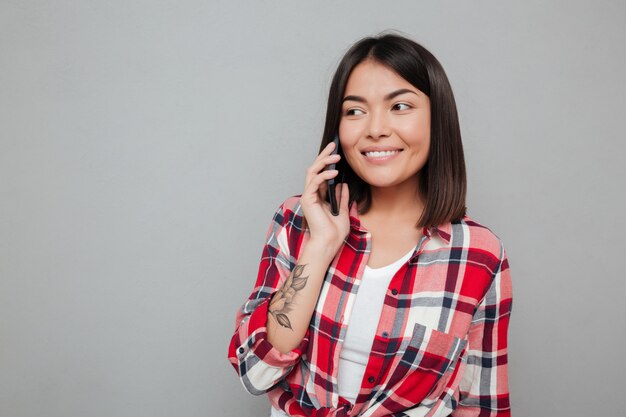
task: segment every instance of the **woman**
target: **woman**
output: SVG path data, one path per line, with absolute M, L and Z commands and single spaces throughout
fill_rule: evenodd
M 272 416 L 510 416 L 507 367 L 507 332 L 512 300 L 511 283 L 506 253 L 499 237 L 465 214 L 466 175 L 460 131 L 454 97 L 443 68 L 433 55 L 414 41 L 395 34 L 360 39 L 344 56 L 333 78 L 320 153 L 308 169 L 303 194 L 288 198 L 278 209 L 268 231 L 255 288 L 237 314 L 237 328 L 229 347 L 229 358 L 247 391 L 256 395 L 268 393 Z M 339 216 L 332 215 L 327 201 L 328 180 L 338 177 L 338 171 L 326 168 L 335 162 L 346 181 L 336 188 Z M 337 132 L 341 146 L 336 156 L 332 140 Z

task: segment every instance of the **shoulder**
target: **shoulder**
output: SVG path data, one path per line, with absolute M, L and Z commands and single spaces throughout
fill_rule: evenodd
M 283 200 L 280 204 L 276 212 L 276 215 L 279 215 L 284 218 L 284 221 L 288 221 L 292 220 L 297 217 L 303 218 L 303 213 L 301 207 L 300 200 L 301 194 L 290 196 Z
M 289 233 L 293 228 L 298 232 L 302 230 L 303 226 L 304 215 L 301 207 L 300 200 L 301 194 L 290 196 L 284 200 L 280 204 L 274 215 L 274 222 L 289 230 Z
M 487 292 L 493 290 L 497 291 L 502 297 L 511 298 L 511 279 L 509 269 L 509 264 L 503 241 L 493 230 L 469 216 L 465 215 L 458 223 L 452 223 L 453 229 L 458 228 L 462 231 L 463 238 L 463 247 L 466 253 L 466 260 L 473 265 L 482 265 L 488 273 L 489 279 L 483 282 L 484 286 L 482 291 L 483 297 L 487 296 Z
M 466 214 L 461 220 L 452 224 L 453 234 L 455 229 L 463 235 L 463 246 L 469 249 L 480 251 L 491 255 L 497 259 L 502 259 L 504 252 L 504 245 L 502 239 L 490 228 Z
M 284 212 L 293 213 L 297 213 L 301 214 L 301 209 L 300 200 L 301 194 L 293 195 L 288 197 L 281 203 L 279 208 Z
M 293 254 L 297 253 L 302 241 L 304 226 L 303 228 L 304 216 L 300 202 L 301 195 L 294 195 L 283 200 L 275 211 L 268 235 L 268 240 L 273 241 L 272 246 L 274 246 L 284 253 L 289 253 Z

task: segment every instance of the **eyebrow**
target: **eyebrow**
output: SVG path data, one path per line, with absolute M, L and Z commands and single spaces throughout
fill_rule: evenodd
M 407 93 L 412 93 L 416 95 L 417 95 L 417 93 L 411 90 L 407 89 L 401 89 L 394 91 L 384 96 L 384 100 L 386 101 L 390 100 L 399 95 Z M 368 101 L 366 99 L 360 96 L 353 95 L 349 95 L 345 97 L 344 97 L 342 101 L 342 102 L 350 100 L 351 101 L 355 101 L 365 103 Z

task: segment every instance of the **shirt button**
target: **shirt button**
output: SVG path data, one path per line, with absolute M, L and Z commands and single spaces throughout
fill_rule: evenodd
M 397 295 L 398 294 L 398 290 L 394 288 L 395 289 L 391 289 L 393 290 L 391 291 L 393 295 Z
M 389 337 L 388 336 L 388 331 L 387 333 L 386 331 L 382 333 L 382 336 L 385 338 Z
M 237 350 L 239 350 L 239 353 L 244 353 L 244 350 L 246 350 L 242 347 L 241 347 Z
M 371 376 L 368 378 L 368 382 L 370 383 L 374 383 L 375 379 L 373 376 Z

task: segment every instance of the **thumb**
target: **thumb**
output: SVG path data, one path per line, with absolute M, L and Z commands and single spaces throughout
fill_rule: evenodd
M 341 194 L 340 206 L 340 210 L 348 212 L 349 208 L 348 204 L 349 202 L 349 188 L 347 183 L 342 183 Z

